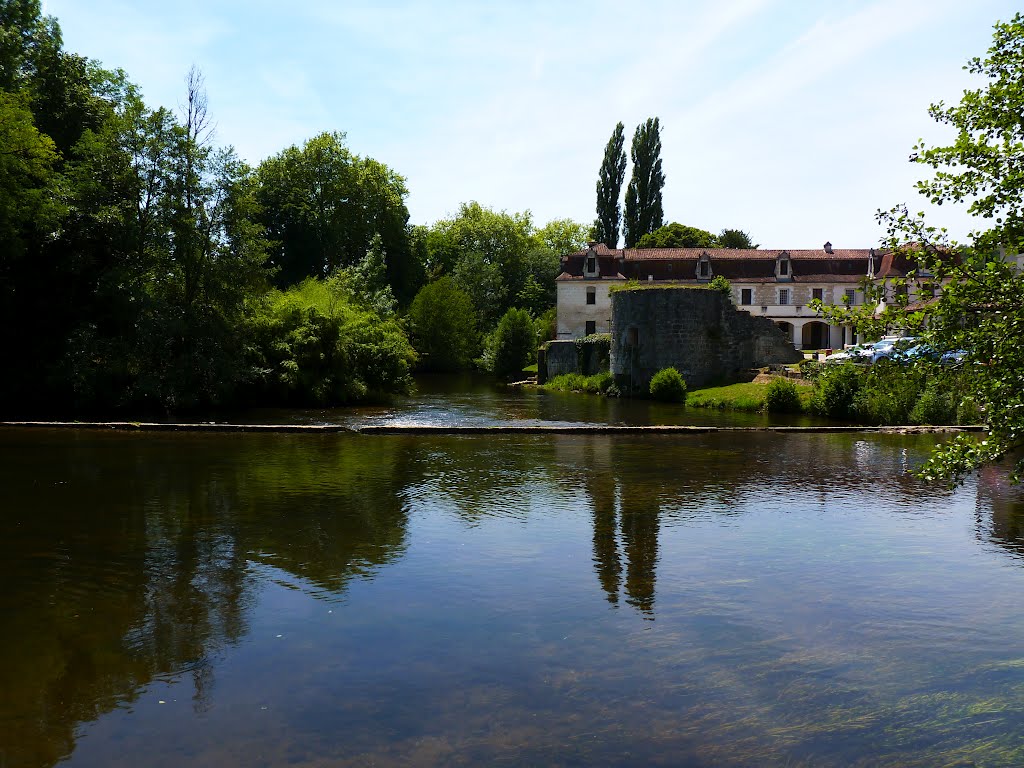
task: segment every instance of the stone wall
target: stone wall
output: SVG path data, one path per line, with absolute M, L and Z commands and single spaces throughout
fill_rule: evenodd
M 544 383 L 557 376 L 570 373 L 579 373 L 588 377 L 609 369 L 609 357 L 607 336 L 603 336 L 604 342 L 588 343 L 582 340 L 560 340 L 548 342 L 538 356 L 538 383 Z
M 611 371 L 622 391 L 646 391 L 653 374 L 666 367 L 675 367 L 683 376 L 690 388 L 706 386 L 713 383 L 739 380 L 748 369 L 774 364 L 798 362 L 802 358 L 785 333 L 770 320 L 738 310 L 718 291 L 699 288 L 662 287 L 615 291 L 612 295 Z

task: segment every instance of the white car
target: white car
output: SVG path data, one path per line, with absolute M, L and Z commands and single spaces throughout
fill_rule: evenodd
M 821 362 L 831 364 L 841 364 L 847 362 L 851 362 L 856 364 L 868 362 L 871 349 L 870 345 L 852 345 L 825 357 Z

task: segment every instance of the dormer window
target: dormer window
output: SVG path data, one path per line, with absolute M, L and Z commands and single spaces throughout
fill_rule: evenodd
M 597 262 L 597 258 L 594 256 L 588 256 L 585 261 L 585 268 L 584 266 L 585 275 L 589 277 L 596 276 L 598 271 Z
M 776 265 L 776 275 L 777 279 L 790 280 L 792 276 L 792 272 L 789 253 L 784 251 L 777 256 Z
M 697 269 L 697 275 L 698 279 L 709 279 L 712 273 L 709 256 L 705 253 L 701 255 L 701 256 L 698 262 Z

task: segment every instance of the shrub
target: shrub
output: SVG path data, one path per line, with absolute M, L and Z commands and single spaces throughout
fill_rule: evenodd
M 915 424 L 948 425 L 957 423 L 958 409 L 953 390 L 944 382 L 934 377 L 924 389 L 911 411 L 909 417 L 910 423 Z
M 650 394 L 654 399 L 669 402 L 685 403 L 687 392 L 687 386 L 681 374 L 672 366 L 659 371 L 652 377 L 649 388 Z
M 765 392 L 764 401 L 764 410 L 771 413 L 797 413 L 802 410 L 802 406 L 797 388 L 793 381 L 783 378 L 775 378 L 769 384 Z
M 723 294 L 728 299 L 730 303 L 734 303 L 731 284 L 728 279 L 721 275 L 715 275 L 707 286 L 711 289 L 715 290 Z
M 820 370 L 810 404 L 811 411 L 815 414 L 837 419 L 853 420 L 856 416 L 854 399 L 861 386 L 861 379 L 858 371 L 850 362 L 839 366 L 829 366 Z

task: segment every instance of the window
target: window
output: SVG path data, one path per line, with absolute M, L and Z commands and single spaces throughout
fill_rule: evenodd
M 789 260 L 781 260 L 779 263 L 779 276 L 789 276 Z
M 699 277 L 705 278 L 709 276 L 710 272 L 710 263 L 706 260 L 701 260 L 699 263 Z
M 592 335 L 596 333 L 596 321 L 589 320 L 585 324 L 585 335 Z
M 779 305 L 788 305 L 790 302 L 790 293 L 789 289 L 779 289 Z
M 823 300 L 823 288 L 813 288 L 812 291 L 812 299 L 817 300 Z
M 586 290 L 586 305 L 596 305 L 596 289 L 593 287 L 588 287 Z
M 597 272 L 597 262 L 596 257 L 587 257 L 585 267 L 585 271 L 589 274 L 593 274 Z
M 741 291 L 741 305 L 752 305 L 752 289 L 748 288 L 742 288 Z
M 846 303 L 852 306 L 856 304 L 856 289 L 845 289 L 845 295 Z

